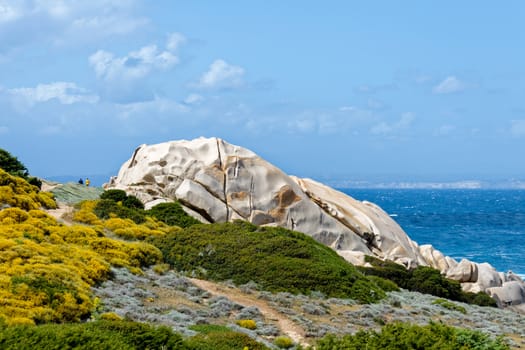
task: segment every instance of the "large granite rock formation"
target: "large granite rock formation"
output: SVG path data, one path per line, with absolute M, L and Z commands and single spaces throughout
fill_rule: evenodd
M 247 220 L 258 225 L 276 225 L 302 232 L 331 247 L 347 260 L 355 264 L 364 264 L 364 255 L 372 255 L 411 267 L 425 265 L 436 268 L 449 277 L 462 282 L 465 290 L 474 291 L 487 291 L 506 303 L 518 304 L 525 301 L 524 291 L 515 286 L 515 278 L 497 272 L 489 264 L 478 264 L 465 260 L 459 263 L 428 245 L 418 246 L 387 213 L 373 203 L 357 201 L 345 194 L 310 179 L 302 179 L 288 175 L 250 151 L 216 138 L 201 138 L 190 141 L 175 141 L 152 145 L 142 145 L 137 148 L 130 159 L 123 164 L 117 177 L 111 179 L 105 188 L 118 188 L 135 195 L 149 207 L 160 202 L 178 199 L 190 214 L 205 222 L 223 222 L 238 219 Z M 505 287 L 506 282 L 511 289 Z

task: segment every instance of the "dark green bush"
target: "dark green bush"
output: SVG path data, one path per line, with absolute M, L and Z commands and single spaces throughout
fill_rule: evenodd
M 0 349 L 7 350 L 63 349 L 101 349 L 110 350 L 155 349 L 187 349 L 180 335 L 176 334 L 168 327 L 154 327 L 146 324 L 124 321 L 99 321 L 77 324 L 64 324 L 60 325 L 52 324 L 37 326 L 20 326 L 0 327 Z
M 186 340 L 187 347 L 191 350 L 228 350 L 237 349 L 241 350 L 246 347 L 251 350 L 267 350 L 269 348 L 262 344 L 257 342 L 245 334 L 231 331 L 229 332 L 220 331 L 218 332 L 209 332 L 205 334 L 199 334 Z
M 128 218 L 139 224 L 145 221 L 145 215 L 144 210 L 133 208 L 129 208 L 116 202 L 112 200 L 106 199 L 100 199 L 97 203 L 93 211 L 100 219 L 108 219 L 113 215 L 120 218 Z
M 27 169 L 16 157 L 12 155 L 7 151 L 0 148 L 0 166 L 3 170 L 12 175 L 27 178 L 29 174 Z
M 125 191 L 117 189 L 111 189 L 105 191 L 100 195 L 100 199 L 103 199 L 112 200 L 116 202 L 123 202 L 127 197 L 127 195 Z
M 32 176 L 27 178 L 28 183 L 32 185 L 38 187 L 36 188 L 41 189 L 42 185 L 42 181 L 38 178 L 36 177 L 32 177 Z
M 152 216 L 165 223 L 172 226 L 178 226 L 183 228 L 200 223 L 198 220 L 190 216 L 184 211 L 179 203 L 175 202 L 171 203 L 162 203 L 155 206 L 150 209 L 147 213 L 148 215 Z
M 459 329 L 444 325 L 432 323 L 426 326 L 421 326 L 404 323 L 392 323 L 384 326 L 380 332 L 370 331 L 360 331 L 353 335 L 349 335 L 339 338 L 332 336 L 328 336 L 320 340 L 317 345 L 317 350 L 354 350 L 367 349 L 371 350 L 398 349 L 404 349 L 408 350 L 417 349 L 450 350 L 484 349 L 497 350 L 504 350 L 509 349 L 508 345 L 501 339 L 493 340 L 487 335 L 477 331 Z
M 403 266 L 390 261 L 384 261 L 374 257 L 366 256 L 364 260 L 372 265 L 372 267 L 359 267 L 360 271 L 369 276 L 377 276 L 392 281 L 400 287 L 411 291 L 415 291 L 449 299 L 482 306 L 491 306 L 496 307 L 497 305 L 494 299 L 482 292 L 476 294 L 463 292 L 460 283 L 446 278 L 437 270 L 429 267 L 421 266 L 411 270 L 408 270 Z M 375 281 L 379 284 L 381 282 Z
M 42 185 L 42 181 L 35 177 L 29 176 L 28 170 L 24 164 L 19 161 L 16 157 L 12 155 L 7 151 L 0 148 L 0 168 L 12 175 L 15 176 L 21 177 L 28 181 L 28 183 L 40 189 Z
M 209 324 L 200 324 L 196 325 L 193 325 L 188 328 L 190 329 L 200 333 L 207 334 L 213 332 L 231 332 L 232 330 L 226 326 L 221 325 Z
M 136 197 L 132 195 L 130 195 L 122 202 L 125 207 L 135 209 L 144 209 L 144 204 Z
M 133 209 L 144 209 L 143 203 L 136 197 L 132 195 L 127 195 L 125 191 L 117 189 L 111 189 L 105 191 L 100 195 L 100 199 L 111 200 L 118 203 L 119 202 L 125 207 Z
M 244 284 L 254 280 L 264 289 L 277 292 L 282 291 L 307 294 L 317 290 L 330 297 L 352 298 L 361 302 L 372 302 L 383 298 L 386 294 L 377 285 L 369 280 L 330 248 L 301 233 L 287 230 L 283 228 L 258 227 L 246 222 L 210 224 L 193 225 L 181 231 L 163 236 L 149 238 L 148 241 L 158 247 L 163 253 L 166 262 L 178 270 L 196 274 L 211 280 L 232 280 L 237 284 Z

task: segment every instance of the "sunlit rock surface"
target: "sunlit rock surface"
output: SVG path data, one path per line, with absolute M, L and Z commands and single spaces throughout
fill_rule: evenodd
M 469 291 L 488 291 L 504 304 L 510 297 L 513 305 L 525 302 L 525 293 L 515 285 L 523 286 L 523 282 L 515 276 L 499 273 L 488 264 L 478 264 L 465 260 L 458 262 L 427 245 L 418 246 L 387 213 L 375 204 L 364 201 L 358 201 L 343 193 L 310 179 L 302 179 L 288 175 L 247 149 L 230 144 L 219 138 L 201 138 L 193 140 L 174 141 L 153 145 L 141 145 L 133 153 L 130 159 L 123 164 L 117 176 L 111 179 L 105 188 L 118 188 L 136 196 L 144 202 L 147 208 L 156 203 L 168 200 L 179 200 L 190 214 L 205 222 L 221 222 L 239 219 L 246 220 L 258 225 L 275 225 L 302 232 L 331 247 L 353 264 L 364 264 L 364 255 L 371 255 L 396 262 L 408 267 L 423 265 L 435 267 L 448 277 L 462 282 L 463 289 Z

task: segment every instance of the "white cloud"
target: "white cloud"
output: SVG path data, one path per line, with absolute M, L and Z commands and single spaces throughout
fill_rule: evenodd
M 243 78 L 245 71 L 242 67 L 228 64 L 228 63 L 221 59 L 217 59 L 209 66 L 209 70 L 202 75 L 199 81 L 196 85 L 197 87 L 206 88 L 236 88 L 243 85 Z
M 373 126 L 370 130 L 371 134 L 382 135 L 386 135 L 393 134 L 402 130 L 409 128 L 412 124 L 415 119 L 414 113 L 409 112 L 404 112 L 399 120 L 393 123 L 381 122 Z
M 144 18 L 135 18 L 127 16 L 108 15 L 106 16 L 98 16 L 74 19 L 71 23 L 68 33 L 71 36 L 81 35 L 83 33 L 94 33 L 105 34 L 102 36 L 119 35 L 124 35 L 133 32 L 139 28 L 145 26 L 148 22 L 148 20 Z
M 168 99 L 162 98 L 156 96 L 154 100 L 141 102 L 136 102 L 125 104 L 121 104 L 117 105 L 118 111 L 118 117 L 121 119 L 128 119 L 135 115 L 149 115 L 152 113 L 159 113 L 163 114 L 168 113 L 185 113 L 189 111 L 188 107 L 174 101 Z
M 181 45 L 185 43 L 186 41 L 186 37 L 180 33 L 176 32 L 171 34 L 170 34 L 167 39 L 166 48 L 171 51 L 176 51 L 179 47 Z
M 434 87 L 433 92 L 437 94 L 448 94 L 462 91 L 466 89 L 466 84 L 454 76 L 450 76 L 446 78 L 440 83 Z
M 128 55 L 121 57 L 115 57 L 112 53 L 102 50 L 96 52 L 89 57 L 89 64 L 93 67 L 98 78 L 109 81 L 121 79 L 128 80 L 141 78 L 147 75 L 153 70 L 167 70 L 179 62 L 179 58 L 168 51 L 160 51 L 155 44 L 143 47 L 137 51 L 131 51 Z
M 0 0 L 0 48 L 9 51 L 32 42 L 59 45 L 81 45 L 87 42 L 96 42 L 102 38 L 110 37 L 116 35 L 127 35 L 145 26 L 149 23 L 148 19 L 138 14 L 137 0 L 92 0 L 88 1 L 66 0 Z
M 198 94 L 192 93 L 185 98 L 184 101 L 185 104 L 192 105 L 201 103 L 204 99 L 204 97 Z
M 32 105 L 36 103 L 45 102 L 56 98 L 61 104 L 88 103 L 94 103 L 98 102 L 99 98 L 98 96 L 90 94 L 87 90 L 76 86 L 76 84 L 69 82 L 56 82 L 48 84 L 40 84 L 33 88 L 16 88 L 7 90 L 11 95 L 24 100 L 27 104 Z
M 521 137 L 525 136 L 525 119 L 522 119 L 518 120 L 512 120 L 511 122 L 511 126 L 510 131 L 513 136 L 517 137 Z

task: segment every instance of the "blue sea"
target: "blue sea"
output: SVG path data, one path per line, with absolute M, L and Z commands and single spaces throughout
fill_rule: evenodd
M 419 244 L 431 244 L 446 255 L 450 256 L 457 260 L 464 258 L 477 262 L 488 262 L 499 271 L 512 271 L 522 276 L 525 276 L 525 190 L 499 190 L 463 189 L 459 190 L 383 189 L 342 189 L 342 191 L 359 200 L 365 200 L 376 203 L 392 216 L 411 238 Z

